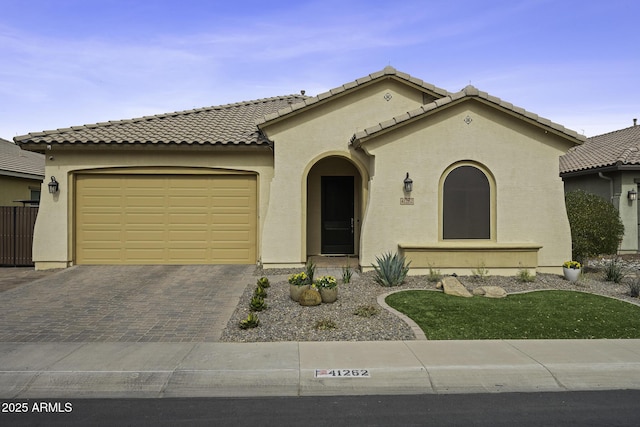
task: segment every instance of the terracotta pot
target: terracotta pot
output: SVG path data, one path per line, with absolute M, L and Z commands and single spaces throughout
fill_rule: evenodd
M 581 269 L 574 269 L 563 267 L 563 271 L 565 279 L 571 282 L 576 282 L 579 278 L 580 277 Z
M 320 288 L 320 293 L 322 300 L 323 303 L 332 303 L 336 301 L 337 299 L 338 288 L 336 287 L 334 288 Z
M 310 288 L 310 285 L 305 285 L 299 286 L 290 284 L 290 295 L 291 299 L 297 302 L 299 302 L 300 294 L 304 291 Z

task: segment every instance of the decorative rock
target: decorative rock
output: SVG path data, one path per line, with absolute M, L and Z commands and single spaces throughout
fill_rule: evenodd
M 488 298 L 503 298 L 507 296 L 506 291 L 502 288 L 498 286 L 485 286 L 474 289 L 474 295 L 482 295 Z
M 456 296 L 465 297 L 472 297 L 472 295 L 457 278 L 449 276 L 442 278 L 442 287 L 445 294 Z
M 314 306 L 322 304 L 322 299 L 320 293 L 315 289 L 311 288 L 306 290 L 305 290 L 300 294 L 299 301 L 300 305 L 305 306 Z

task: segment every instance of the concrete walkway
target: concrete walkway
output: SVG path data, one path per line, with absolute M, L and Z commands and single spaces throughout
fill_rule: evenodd
M 608 389 L 640 389 L 640 340 L 499 340 L 491 341 L 320 342 L 236 343 L 0 343 L 0 398 L 175 397 L 222 396 L 282 396 L 520 392 L 603 390 Z M 356 373 L 360 376 L 331 376 L 330 370 L 343 375 Z

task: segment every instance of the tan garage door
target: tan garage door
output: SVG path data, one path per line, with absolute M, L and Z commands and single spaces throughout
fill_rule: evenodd
M 256 262 L 256 176 L 245 175 L 99 175 L 87 174 L 78 176 L 76 181 L 75 234 L 75 260 L 77 264 L 252 264 Z

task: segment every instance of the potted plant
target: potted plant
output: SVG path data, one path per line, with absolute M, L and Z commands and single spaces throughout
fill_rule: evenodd
M 290 296 L 293 301 L 299 302 L 300 294 L 305 290 L 310 289 L 310 284 L 308 276 L 305 272 L 289 275 L 288 281 L 290 285 Z
M 565 279 L 573 282 L 577 281 L 581 273 L 581 264 L 576 261 L 566 261 L 563 265 L 563 271 Z
M 334 303 L 337 299 L 337 292 L 338 292 L 336 279 L 332 276 L 319 276 L 314 282 L 314 286 L 318 288 L 322 299 L 322 302 L 327 303 Z

